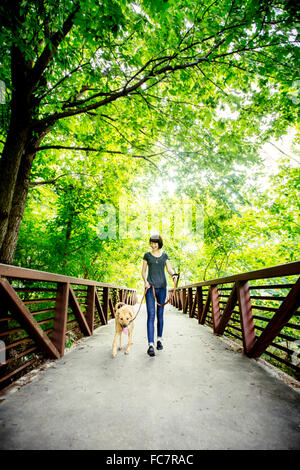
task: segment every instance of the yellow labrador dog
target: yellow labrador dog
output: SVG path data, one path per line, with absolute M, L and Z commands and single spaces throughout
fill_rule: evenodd
M 128 305 L 123 303 L 124 302 L 120 302 L 116 304 L 115 310 L 116 308 L 115 317 L 115 334 L 112 347 L 112 356 L 115 357 L 117 353 L 117 344 L 118 336 L 120 339 L 119 350 L 123 349 L 122 348 L 122 333 L 128 335 L 128 344 L 124 354 L 129 354 L 132 343 L 132 338 L 134 325 L 133 321 L 134 315 L 134 310 L 133 306 Z

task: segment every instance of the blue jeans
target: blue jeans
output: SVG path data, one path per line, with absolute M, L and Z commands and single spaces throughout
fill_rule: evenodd
M 155 300 L 153 294 L 152 286 L 147 290 L 146 295 L 147 317 L 147 329 L 148 343 L 154 343 L 154 332 L 155 310 Z M 157 337 L 162 339 L 163 327 L 163 320 L 164 306 L 157 305 Z M 158 302 L 162 304 L 166 301 L 167 289 L 165 288 L 155 288 L 155 295 Z

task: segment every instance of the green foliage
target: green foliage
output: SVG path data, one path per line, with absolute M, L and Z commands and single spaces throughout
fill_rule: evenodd
M 34 135 L 44 135 L 33 162 L 30 190 L 14 262 L 29 267 L 141 287 L 140 264 L 143 252 L 149 250 L 144 228 L 149 226 L 148 210 L 155 208 L 163 214 L 172 214 L 172 208 L 189 199 L 205 209 L 204 235 L 187 235 L 182 228 L 181 214 L 173 216 L 170 233 L 165 236 L 165 245 L 184 281 L 189 282 L 295 260 L 298 256 L 297 193 L 296 183 L 297 170 L 285 165 L 262 192 L 248 182 L 250 169 L 260 164 L 260 148 L 273 137 L 278 138 L 297 123 L 298 113 L 297 103 L 299 50 L 296 35 L 297 18 L 290 4 L 249 0 L 243 2 L 183 0 L 140 0 L 135 2 L 103 0 L 57 0 L 13 2 L 6 0 L 0 5 L 0 78 L 6 85 L 7 116 L 12 108 L 14 67 L 17 50 L 28 80 L 21 89 L 26 91 L 42 64 L 46 66 L 31 90 L 33 95 L 30 124 Z M 117 237 L 102 241 L 97 235 L 98 208 L 105 203 L 116 207 Z M 118 231 L 119 197 L 126 197 L 136 209 L 128 218 L 144 236 L 121 239 Z M 10 126 L 3 117 L 0 127 L 2 148 Z M 172 196 L 167 189 L 171 183 L 176 188 Z

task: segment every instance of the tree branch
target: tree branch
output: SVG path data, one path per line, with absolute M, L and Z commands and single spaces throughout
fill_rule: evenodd
M 55 183 L 58 179 L 69 175 L 68 173 L 63 173 L 65 174 L 60 175 L 55 178 L 51 180 L 45 181 L 33 181 L 28 184 L 31 186 L 45 185 L 50 184 L 55 184 Z
M 38 148 L 37 151 L 52 149 L 78 151 L 91 151 L 112 154 L 117 154 L 131 157 L 132 158 L 136 158 L 143 159 L 148 162 L 152 165 L 159 171 L 160 171 L 159 167 L 153 162 L 150 159 L 150 158 L 161 155 L 165 153 L 167 153 L 167 151 L 163 151 L 158 153 L 151 154 L 146 156 L 144 155 L 132 154 L 127 154 L 123 152 L 119 151 L 115 151 L 100 149 L 89 147 L 73 147 L 58 145 L 46 145 Z M 59 177 L 64 176 L 66 175 L 62 175 Z M 43 183 L 39 183 L 37 184 L 41 184 Z
M 81 4 L 77 3 L 73 11 L 69 15 L 65 21 L 60 31 L 55 32 L 50 39 L 51 47 L 49 43 L 46 45 L 43 51 L 40 56 L 37 60 L 30 74 L 30 78 L 31 92 L 33 91 L 47 67 L 50 61 L 54 55 L 59 45 L 62 41 L 67 35 L 71 29 L 73 25 L 73 21 L 76 13 L 79 11 L 80 5 Z
M 173 65 L 170 63 L 174 58 L 178 57 L 179 53 L 174 54 L 168 57 L 152 58 L 129 80 L 125 84 L 122 89 L 112 92 L 102 100 L 96 102 L 82 107 L 61 112 L 57 112 L 44 118 L 38 122 L 42 125 L 51 125 L 57 121 L 64 118 L 88 112 L 99 108 L 129 95 L 139 89 L 143 84 L 152 79 L 177 71 L 195 67 L 210 60 L 210 56 L 226 41 L 226 37 L 221 39 L 211 47 L 209 51 L 203 56 L 191 62 L 179 63 Z M 275 43 L 259 44 L 252 47 L 247 47 L 249 43 L 242 47 L 238 47 L 234 50 L 213 55 L 213 60 L 224 57 L 231 56 L 235 54 L 240 54 L 247 51 L 255 52 L 260 51 L 264 48 L 271 47 L 282 43 L 282 42 Z M 144 76 L 140 78 L 137 82 L 128 87 L 128 84 L 143 71 L 146 70 L 147 65 L 151 64 L 156 61 L 160 61 L 160 65 L 167 60 L 169 63 L 157 70 L 159 63 L 155 63 L 151 70 Z M 216 38 L 226 31 L 242 25 L 232 25 L 225 27 L 214 36 Z M 91 100 L 104 95 L 99 93 L 75 104 L 77 106 Z M 181 50 L 180 53 L 195 46 L 194 42 Z M 206 38 L 200 42 L 210 39 Z
M 296 156 L 292 156 L 288 154 L 281 149 L 275 144 L 273 142 L 269 141 L 268 143 L 269 143 L 273 146 L 280 152 L 284 155 L 288 157 L 293 160 L 299 164 L 300 163 L 298 159 L 297 160 Z
M 228 94 L 217 84 L 206 75 L 198 65 L 197 67 L 204 77 L 209 81 L 217 88 L 226 96 L 228 96 Z
M 90 64 L 90 62 L 87 62 L 83 64 L 79 64 L 75 69 L 71 70 L 68 74 L 63 77 L 51 88 L 44 93 L 39 99 L 42 100 L 50 93 L 73 74 L 74 73 L 75 73 L 80 69 Z
M 198 64 L 207 60 L 208 56 L 212 53 L 214 49 L 219 47 L 225 40 L 225 39 L 216 44 L 214 48 L 211 50 L 203 57 L 191 63 L 179 64 L 173 66 L 171 65 L 167 65 L 155 72 L 152 70 L 146 76 L 142 78 L 132 86 L 128 88 L 124 88 L 118 92 L 113 93 L 108 97 L 100 101 L 83 107 L 78 109 L 55 113 L 40 120 L 39 119 L 39 124 L 44 125 L 50 125 L 59 120 L 64 118 L 84 113 L 91 110 L 97 109 L 102 106 L 106 105 L 122 97 L 126 97 L 139 88 L 145 83 L 151 79 L 159 76 L 168 72 L 174 72 L 178 70 L 181 70 L 194 67 Z M 235 53 L 238 51 L 234 51 L 229 54 Z

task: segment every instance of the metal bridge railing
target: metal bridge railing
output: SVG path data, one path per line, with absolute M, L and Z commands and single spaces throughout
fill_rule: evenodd
M 89 336 L 93 334 L 94 328 L 107 323 L 110 316 L 114 318 L 114 306 L 120 301 L 133 305 L 137 302 L 136 292 L 134 289 L 51 273 L 23 268 L 10 265 L 0 264 L 0 388 L 4 388 L 42 362 L 47 358 L 58 359 L 64 355 L 65 346 L 73 340 L 83 336 Z
M 197 317 L 199 324 L 212 326 L 215 335 L 226 335 L 242 345 L 244 353 L 250 357 L 256 358 L 261 356 L 265 359 L 282 368 L 288 373 L 300 380 L 300 314 L 299 310 L 300 300 L 300 261 L 218 279 L 178 287 L 173 301 L 173 305 L 191 317 Z

